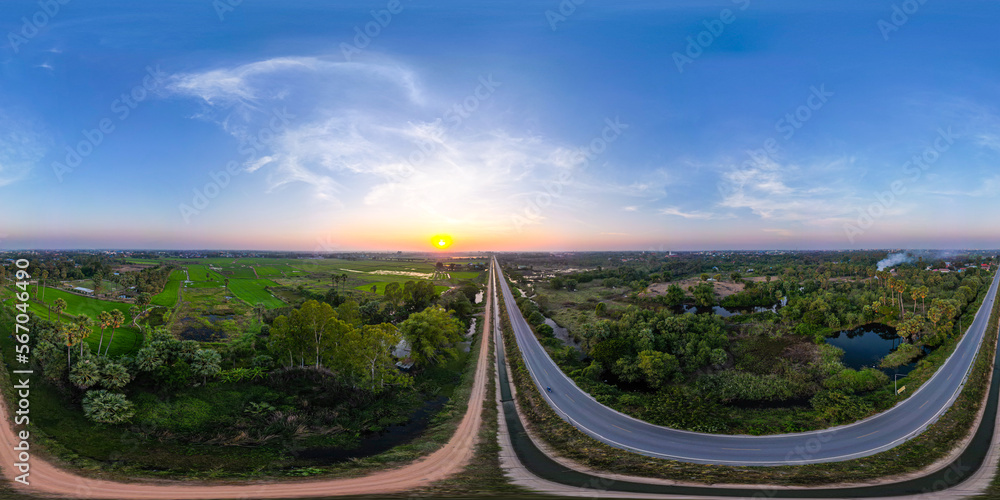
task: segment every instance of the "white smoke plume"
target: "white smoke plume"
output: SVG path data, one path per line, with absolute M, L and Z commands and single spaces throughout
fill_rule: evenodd
M 881 271 L 888 267 L 894 266 L 905 263 L 913 262 L 913 256 L 910 255 L 904 252 L 899 252 L 901 253 L 892 254 L 877 263 L 877 269 Z

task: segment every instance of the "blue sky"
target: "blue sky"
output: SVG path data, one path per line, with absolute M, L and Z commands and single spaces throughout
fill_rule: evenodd
M 246 1 L 228 8 L 226 1 L 3 2 L 0 11 L 0 141 L 0 248 L 228 248 L 354 250 L 425 249 L 433 234 L 452 234 L 456 249 L 661 249 L 740 248 L 1000 248 L 1000 224 L 988 216 L 998 207 L 1000 145 L 998 3 L 981 1 L 789 1 L 561 2 L 364 2 Z

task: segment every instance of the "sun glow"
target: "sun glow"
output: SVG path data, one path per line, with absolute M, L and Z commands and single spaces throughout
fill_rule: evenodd
M 453 241 L 452 237 L 450 235 L 442 234 L 432 236 L 431 241 L 432 245 L 439 250 L 443 250 L 448 248 L 452 245 Z

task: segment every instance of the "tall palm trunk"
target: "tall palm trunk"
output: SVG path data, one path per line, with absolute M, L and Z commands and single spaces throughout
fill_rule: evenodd
M 104 327 L 102 327 L 101 330 L 101 334 L 99 342 L 99 346 L 97 352 L 98 355 L 100 355 L 103 344 Z
M 112 328 L 111 333 L 110 339 L 109 340 L 109 344 L 105 351 L 104 355 L 107 356 L 111 346 L 112 345 L 115 332 L 115 328 Z M 99 348 L 98 354 L 100 354 L 100 350 Z

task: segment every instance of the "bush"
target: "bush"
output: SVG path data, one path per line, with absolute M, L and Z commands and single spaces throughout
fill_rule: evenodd
M 842 392 L 846 394 L 868 392 L 877 389 L 888 383 L 888 376 L 881 371 L 870 368 L 866 368 L 861 371 L 845 368 L 833 376 L 824 380 L 823 385 L 829 390 Z
M 93 390 L 87 392 L 82 404 L 84 412 L 87 418 L 99 423 L 110 424 L 119 424 L 129 422 L 135 414 L 134 405 L 122 394 L 109 392 L 105 390 Z
M 544 337 L 554 337 L 554 329 L 550 326 L 546 324 L 539 324 L 535 329 L 538 335 Z
M 881 361 L 879 366 L 883 368 L 895 368 L 910 363 L 920 355 L 922 351 L 920 347 L 907 343 L 903 343 L 894 351 L 885 356 Z
M 700 393 L 712 395 L 723 402 L 742 401 L 756 402 L 773 401 L 780 401 L 790 399 L 796 395 L 792 384 L 786 379 L 776 375 L 757 375 L 750 373 L 734 371 L 727 371 L 716 374 L 701 376 L 695 384 Z
M 838 391 L 824 391 L 819 393 L 811 399 L 811 404 L 821 418 L 834 424 L 852 422 L 865 418 L 873 411 L 872 407 L 856 396 L 850 396 Z
M 530 324 L 534 326 L 540 325 L 544 322 L 545 318 L 541 313 L 537 311 L 533 311 L 528 317 L 527 319 Z

